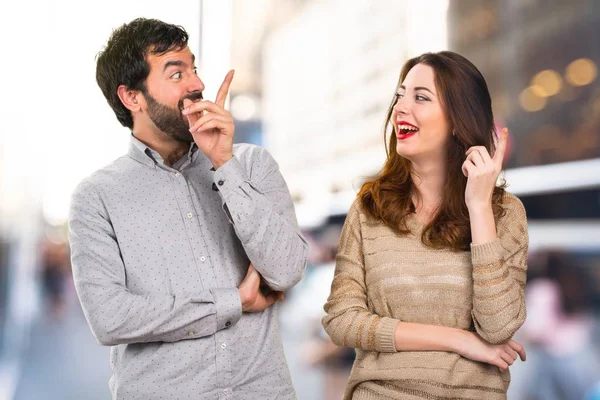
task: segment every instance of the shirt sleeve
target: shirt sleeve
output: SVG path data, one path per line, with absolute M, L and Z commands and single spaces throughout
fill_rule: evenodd
M 274 159 L 264 148 L 255 147 L 250 150 L 249 165 L 244 166 L 237 155 L 215 171 L 214 180 L 222 199 L 223 207 L 234 227 L 235 231 L 243 246 L 249 259 L 272 290 L 284 291 L 295 285 L 302 277 L 305 269 L 308 252 L 308 246 L 299 229 L 292 200 L 285 182 Z
M 330 295 L 324 307 L 326 315 L 322 320 L 323 327 L 335 344 L 369 351 L 386 352 L 395 352 L 395 327 L 399 321 L 388 317 L 381 317 L 371 312 L 368 307 L 366 284 L 359 210 L 356 200 L 348 212 L 341 234 L 339 248 L 336 258 L 336 267 Z
M 107 210 L 97 189 L 88 181 L 84 181 L 75 191 L 72 198 L 69 220 L 69 231 L 74 282 L 85 316 L 92 331 L 98 342 L 104 345 L 158 341 L 171 342 L 213 335 L 218 330 L 227 328 L 238 321 L 241 316 L 241 303 L 237 288 L 218 288 L 207 291 L 179 296 L 151 294 L 145 295 L 135 294 L 128 290 L 126 283 L 126 268 L 121 257 L 118 240 L 116 236 Z
M 527 265 L 528 241 L 527 221 L 524 207 L 519 199 L 512 195 L 506 195 L 505 202 L 506 213 L 497 223 L 498 239 L 492 242 L 471 246 L 473 269 L 473 305 L 472 316 L 476 330 L 482 338 L 491 343 L 503 343 L 512 338 L 515 333 L 523 324 L 526 318 L 525 297 L 525 289 Z

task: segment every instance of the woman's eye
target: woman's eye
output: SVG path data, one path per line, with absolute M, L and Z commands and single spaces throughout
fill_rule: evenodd
M 405 96 L 401 93 L 396 93 L 395 95 L 396 99 L 404 98 L 402 97 Z
M 420 101 L 428 101 L 429 99 L 427 97 L 420 95 L 416 95 L 416 99 Z

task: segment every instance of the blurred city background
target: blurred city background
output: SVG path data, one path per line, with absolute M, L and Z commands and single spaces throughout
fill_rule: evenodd
M 464 54 L 484 73 L 492 94 L 497 127 L 509 126 L 511 134 L 505 165 L 508 190 L 522 198 L 529 216 L 530 256 L 527 292 L 528 320 L 517 336 L 527 349 L 527 362 L 513 365 L 509 400 L 600 400 L 600 79 L 600 1 L 592 0 L 281 0 L 127 1 L 79 2 L 64 0 L 3 1 L 0 7 L 0 32 L 3 39 L 1 70 L 2 84 L 0 174 L 0 400 L 108 400 L 109 352 L 94 341 L 79 307 L 71 279 L 66 221 L 71 191 L 81 179 L 125 153 L 129 134 L 118 123 L 95 84 L 95 57 L 114 28 L 138 16 L 159 18 L 186 27 L 208 98 L 213 98 L 228 68 L 236 69 L 228 104 L 236 122 L 236 141 L 265 145 L 276 158 L 294 199 L 300 225 L 310 243 L 310 261 L 304 280 L 287 294 L 279 314 L 292 376 L 299 400 L 340 399 L 354 355 L 353 350 L 334 346 L 319 324 L 332 279 L 337 242 L 346 211 L 365 178 L 376 173 L 384 162 L 383 119 L 404 60 L 424 52 L 448 49 Z

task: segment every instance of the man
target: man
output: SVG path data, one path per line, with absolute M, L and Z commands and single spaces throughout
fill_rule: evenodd
M 129 153 L 82 181 L 73 194 L 70 218 L 70 237 L 75 285 L 89 326 L 100 344 L 111 346 L 112 376 L 109 383 L 113 399 L 294 399 L 295 395 L 286 364 L 277 321 L 277 300 L 301 279 L 306 263 L 307 245 L 298 228 L 290 195 L 276 163 L 265 149 L 247 144 L 233 144 L 234 123 L 224 104 L 234 71 L 228 73 L 214 102 L 203 99 L 204 84 L 196 74 L 195 59 L 187 44 L 188 36 L 183 28 L 152 19 L 137 19 L 115 30 L 97 60 L 97 82 L 120 122 L 132 131 Z

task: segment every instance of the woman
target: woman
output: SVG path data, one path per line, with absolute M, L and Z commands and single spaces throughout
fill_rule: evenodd
M 387 113 L 384 135 L 392 125 L 387 158 L 380 175 L 364 184 L 348 213 L 340 241 L 335 274 L 323 321 L 324 328 L 336 344 L 356 348 L 356 356 L 344 399 L 505 399 L 510 379 L 508 368 L 518 356 L 525 361 L 525 349 L 511 338 L 525 320 L 524 292 L 528 241 L 526 215 L 521 202 L 496 184 L 505 150 L 508 132 L 504 129 L 496 145 L 491 100 L 484 78 L 473 64 L 457 53 L 427 53 L 408 61 L 403 67 L 395 96 Z

